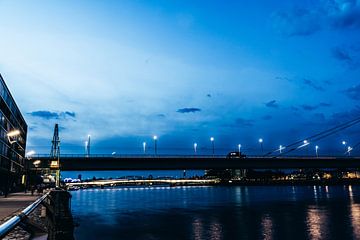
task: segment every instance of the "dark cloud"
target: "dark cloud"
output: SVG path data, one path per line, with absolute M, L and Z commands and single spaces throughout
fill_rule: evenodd
M 330 0 L 326 1 L 319 1 L 319 4 L 306 8 L 298 8 L 296 7 L 287 11 L 277 12 L 273 14 L 273 24 L 275 29 L 285 36 L 307 36 L 315 33 L 325 28 L 337 29 L 356 28 L 360 28 L 360 4 L 355 0 Z
M 254 125 L 254 120 L 241 118 L 237 118 L 235 121 L 236 126 L 241 127 L 250 127 Z
M 272 118 L 272 116 L 270 115 L 265 115 L 261 118 L 264 120 L 271 120 Z
M 318 105 L 310 105 L 305 104 L 301 105 L 302 109 L 308 111 L 312 111 L 318 108 Z
M 211 98 L 213 96 L 210 94 L 205 95 L 209 98 Z
M 157 114 L 156 116 L 160 118 L 165 118 L 167 116 L 164 114 Z
M 276 100 L 272 100 L 266 103 L 265 104 L 266 107 L 273 108 L 278 108 L 279 106 L 276 102 Z
M 333 104 L 322 102 L 317 106 L 322 107 L 331 107 L 332 105 Z
M 318 85 L 313 81 L 309 79 L 305 78 L 303 80 L 303 84 L 312 88 L 318 91 L 324 91 L 324 88 L 323 87 Z
M 332 49 L 332 53 L 333 57 L 337 59 L 337 60 L 344 61 L 352 61 L 352 59 L 349 54 L 347 50 L 343 48 L 339 47 L 335 47 Z
M 321 107 L 329 107 L 333 105 L 329 103 L 320 102 L 322 103 L 320 103 L 316 105 L 309 105 L 305 104 L 301 105 L 301 108 L 306 111 L 312 111 Z
M 359 85 L 353 86 L 349 88 L 344 91 L 345 95 L 349 97 L 351 99 L 356 100 L 360 100 L 360 83 Z
M 328 124 L 331 125 L 336 125 L 344 123 L 355 119 L 359 118 L 360 114 L 360 106 L 355 106 L 354 108 L 348 111 L 338 112 L 333 114 L 329 119 Z
M 353 45 L 349 45 L 351 46 L 338 46 L 331 49 L 332 56 L 337 60 L 342 63 L 344 64 L 351 69 L 354 69 L 359 67 L 359 58 L 355 56 L 358 56 L 358 53 L 360 50 L 357 46 Z
M 202 110 L 198 108 L 181 108 L 183 109 L 178 109 L 177 112 L 182 113 L 192 113 L 199 112 Z
M 320 30 L 321 26 L 318 20 L 317 21 L 318 16 L 316 12 L 308 9 L 295 8 L 291 10 L 286 12 L 278 12 L 273 14 L 273 18 L 274 28 L 279 31 L 282 35 L 287 36 L 305 36 L 310 35 Z
M 34 117 L 37 117 L 48 120 L 51 119 L 65 119 L 68 117 L 73 118 L 77 117 L 76 116 L 75 112 L 71 112 L 67 111 L 63 112 L 54 112 L 43 110 L 39 110 L 41 111 L 36 111 L 28 113 L 26 113 Z

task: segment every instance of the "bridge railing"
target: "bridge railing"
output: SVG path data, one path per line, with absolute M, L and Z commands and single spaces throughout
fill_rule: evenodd
M 93 154 L 89 155 L 83 154 L 61 154 L 59 158 L 76 158 L 80 159 L 82 158 L 86 159 L 91 158 L 145 158 L 152 158 L 150 159 L 159 158 L 226 158 L 228 155 L 197 155 L 191 154 L 187 155 L 165 154 L 120 154 Z M 325 159 L 346 158 L 353 159 L 358 157 L 342 155 L 329 155 L 325 156 L 325 155 L 319 157 L 311 155 L 291 155 L 287 156 L 285 155 L 275 156 L 269 155 L 271 156 L 257 155 L 247 155 L 246 158 L 250 158 L 254 159 L 259 158 L 263 159 L 266 158 L 272 159 L 270 158 L 293 159 L 305 159 L 314 158 Z M 32 159 L 40 158 L 50 158 L 49 154 L 37 154 L 32 156 Z M 232 158 L 237 158 L 236 156 Z

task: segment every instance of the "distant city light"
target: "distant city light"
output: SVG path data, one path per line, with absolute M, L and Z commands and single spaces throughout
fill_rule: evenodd
M 17 130 L 13 130 L 7 133 L 7 136 L 10 137 L 14 137 L 18 135 L 20 135 L 20 131 L 16 129 Z

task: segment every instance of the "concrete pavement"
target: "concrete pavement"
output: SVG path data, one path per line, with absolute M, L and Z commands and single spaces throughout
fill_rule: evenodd
M 33 202 L 38 198 L 41 196 L 36 194 L 35 193 L 32 197 L 30 192 L 26 194 L 22 192 L 23 193 L 13 193 L 9 194 L 7 198 L 5 198 L 2 196 L 0 196 L 0 223 L 2 223 L 4 219 L 5 218 L 21 210 L 29 205 Z

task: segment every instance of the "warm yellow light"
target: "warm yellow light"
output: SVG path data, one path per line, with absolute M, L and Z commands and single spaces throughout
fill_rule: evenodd
M 14 137 L 18 135 L 20 135 L 20 131 L 18 130 L 13 130 L 7 133 L 8 138 L 9 137 Z

